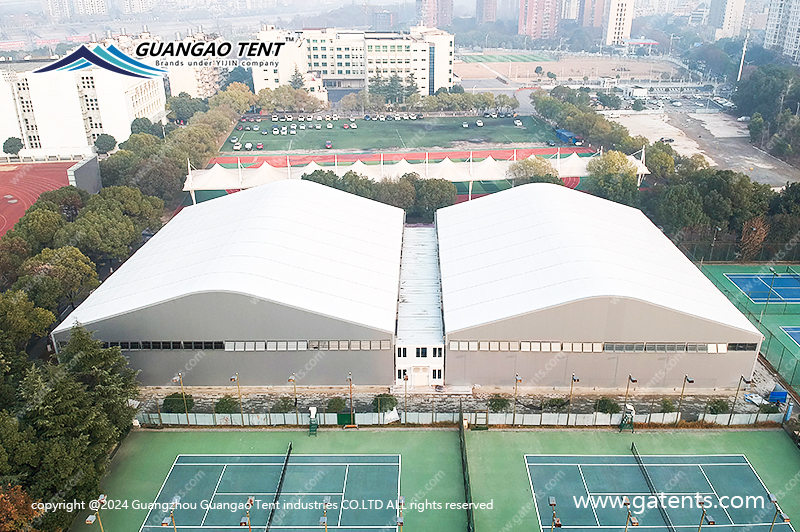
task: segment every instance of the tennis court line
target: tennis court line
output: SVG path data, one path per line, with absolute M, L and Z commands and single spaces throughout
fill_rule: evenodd
M 591 497 L 591 493 L 588 489 L 588 487 L 580 465 L 578 465 L 577 468 L 582 480 L 587 496 Z M 596 521 L 598 527 L 600 526 L 599 519 L 597 515 L 595 510 L 594 505 L 590 505 Z
M 638 467 L 638 464 L 600 463 L 595 464 L 559 462 L 528 462 L 527 466 L 538 466 L 542 465 L 551 466 L 571 466 L 594 467 Z M 696 463 L 673 462 L 675 463 L 662 463 L 656 464 L 644 463 L 648 467 L 668 467 L 685 466 L 689 467 L 699 465 Z M 703 463 L 706 465 L 744 466 L 749 464 L 738 462 L 731 463 L 721 462 Z
M 224 465 L 214 489 L 211 497 L 209 501 L 209 505 L 205 512 L 204 516 L 201 522 L 200 526 L 203 527 L 212 503 L 217 492 L 219 486 L 227 468 L 227 464 Z
M 282 491 L 280 495 L 285 495 L 300 496 L 304 495 L 315 496 L 322 496 L 331 495 L 340 496 L 345 493 L 333 492 L 315 493 L 309 492 L 288 492 Z M 277 492 L 217 492 L 216 495 L 232 495 L 243 496 L 270 495 L 274 496 Z
M 711 488 L 718 502 L 721 500 L 713 485 L 713 484 L 707 476 L 701 464 L 697 464 L 700 470 L 707 482 Z M 722 508 L 730 522 L 734 524 L 734 521 L 724 506 L 717 505 Z
M 351 464 L 339 462 L 331 463 L 309 463 L 296 463 L 289 464 L 293 467 L 324 466 L 343 466 L 347 465 L 384 466 L 390 466 L 395 467 L 400 465 L 396 463 L 382 462 L 365 463 L 357 462 Z M 206 463 L 192 463 L 174 464 L 177 466 L 217 466 L 221 465 L 228 466 L 283 466 L 283 464 L 273 463 L 253 463 L 231 462 L 226 463 L 222 462 Z
M 180 455 L 177 455 L 173 463 L 161 486 L 153 502 L 157 502 L 163 489 L 173 470 L 174 466 L 175 466 Z M 153 509 L 152 506 L 148 511 L 148 512 L 139 530 L 141 532 L 145 526 Z
M 775 290 L 773 286 L 768 285 L 764 280 L 763 277 L 759 276 L 758 278 L 767 288 L 768 298 L 769 300 L 769 294 L 774 293 L 782 300 L 784 300 L 784 299 L 780 294 L 780 293 Z
M 757 471 L 752 465 L 747 457 L 748 456 L 743 455 L 748 464 L 755 475 L 757 479 L 767 493 L 773 493 L 767 487 L 761 478 Z M 791 530 L 793 531 L 795 530 L 792 522 L 788 523 Z
M 346 469 L 343 484 L 343 488 L 342 497 L 344 500 L 344 494 L 346 490 L 347 479 L 349 471 L 349 463 L 346 467 Z M 342 525 L 341 524 L 341 519 L 344 509 L 345 508 L 340 508 L 340 509 L 337 522 L 337 527 Z
M 378 525 L 352 525 L 342 527 L 331 525 L 327 528 L 332 529 L 342 528 L 346 530 L 353 529 L 393 530 L 394 527 L 387 525 L 380 526 Z M 242 530 L 241 526 L 227 526 L 217 525 L 206 527 L 202 527 L 186 525 L 185 526 L 177 525 L 176 529 L 190 529 L 195 530 L 202 528 L 210 530 L 229 529 Z M 272 525 L 269 529 L 282 529 L 297 530 L 298 526 L 297 525 L 287 526 L 282 526 Z M 308 525 L 301 528 L 320 529 L 319 525 Z M 153 525 L 148 525 L 143 528 L 154 528 L 161 529 L 161 526 Z

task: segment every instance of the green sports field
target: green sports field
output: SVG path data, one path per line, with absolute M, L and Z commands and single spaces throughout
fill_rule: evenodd
M 259 131 L 234 130 L 221 148 L 221 152 L 233 154 L 256 154 L 270 152 L 300 150 L 324 150 L 326 141 L 331 140 L 333 149 L 357 149 L 362 150 L 407 149 L 431 147 L 450 148 L 457 142 L 468 142 L 480 149 L 484 143 L 541 143 L 558 140 L 550 127 L 530 116 L 520 117 L 523 127 L 515 127 L 512 118 L 456 117 L 382 121 L 357 119 L 357 129 L 343 129 L 344 124 L 350 125 L 350 120 L 341 118 L 337 121 L 319 121 L 315 120 L 310 123 L 295 120 L 291 122 L 271 122 L 269 118 L 262 118 L 261 123 L 239 122 L 236 127 L 259 126 Z M 236 136 L 243 147 L 241 151 L 234 151 L 230 138 Z M 287 126 L 287 135 L 272 135 L 272 127 L 280 129 Z M 288 134 L 291 124 L 297 124 L 297 133 L 293 135 Z M 244 145 L 249 142 L 254 146 L 251 151 L 244 150 Z M 317 130 L 307 127 L 320 123 L 323 129 Z M 484 123 L 483 128 L 476 125 L 478 119 Z M 256 148 L 258 142 L 263 143 L 263 149 Z M 331 130 L 326 127 L 327 123 L 333 124 Z M 264 128 L 269 132 L 265 135 L 261 134 Z M 469 125 L 466 129 L 461 125 L 465 122 Z M 306 130 L 298 129 L 305 124 Z
M 496 54 L 466 55 L 459 57 L 466 63 L 499 62 L 548 62 L 553 60 L 540 55 L 532 53 L 522 53 L 518 54 Z
M 445 504 L 465 502 L 458 433 L 454 430 L 351 430 L 327 429 L 314 438 L 301 431 L 135 431 L 123 442 L 101 487 L 113 505 L 127 500 L 129 508 L 100 510 L 105 529 L 114 532 L 138 532 L 147 519 L 148 531 L 161 521 L 147 509 L 131 509 L 134 500 L 141 504 L 174 500 L 174 495 L 184 490 L 180 500 L 185 503 L 202 500 L 243 502 L 249 494 L 271 501 L 289 441 L 295 446 L 287 467 L 282 499 L 313 500 L 327 494 L 335 502 L 344 498 L 364 501 L 394 498 L 398 491 L 406 498 L 405 525 L 410 531 L 466 531 L 466 511 L 446 508 Z M 793 490 L 800 488 L 800 454 L 783 430 L 741 431 L 659 431 L 630 434 L 607 430 L 491 431 L 466 433 L 473 502 L 491 505 L 474 511 L 476 531 L 538 530 L 538 517 L 531 490 L 532 482 L 539 498 L 541 489 L 559 495 L 565 518 L 578 519 L 579 515 L 566 509 L 572 494 L 581 495 L 584 485 L 569 481 L 571 473 L 548 475 L 557 481 L 542 483 L 539 466 L 577 454 L 583 463 L 616 461 L 634 467 L 629 448 L 633 440 L 647 464 L 667 461 L 669 469 L 652 475 L 657 486 L 667 473 L 681 473 L 688 463 L 694 469 L 699 463 L 719 494 L 743 493 L 739 486 L 755 491 L 776 493 L 783 511 L 793 518 L 800 518 L 800 499 Z M 353 510 L 329 512 L 329 528 L 345 532 L 351 529 L 394 530 L 385 524 L 395 517 L 393 509 L 361 514 Z M 195 532 L 236 527 L 243 512 L 213 509 L 208 512 L 175 513 L 180 529 Z M 306 510 L 283 515 L 271 525 L 273 529 L 316 530 L 320 511 Z M 585 472 L 587 485 L 620 484 L 618 467 L 611 467 L 592 476 Z M 747 482 L 716 481 L 714 466 L 737 467 Z M 761 531 L 766 517 L 741 511 L 731 515 L 731 521 L 759 523 L 753 530 Z M 633 467 L 628 474 L 632 489 L 648 493 Z M 263 531 L 266 512 L 252 511 L 253 526 Z M 89 531 L 82 513 L 71 530 Z M 442 508 L 411 508 L 409 504 L 426 502 L 441 504 Z M 719 455 L 733 455 L 721 465 Z M 658 532 L 666 531 L 666 527 L 651 526 Z M 674 515 L 681 523 L 689 517 Z M 775 532 L 790 532 L 785 526 Z
M 800 293 L 800 279 L 796 278 L 794 272 L 800 271 L 800 265 L 774 265 L 776 275 L 772 289 L 769 285 L 773 280 L 770 265 L 704 264 L 702 270 L 706 275 L 748 318 L 765 336 L 761 351 L 788 383 L 797 389 L 800 385 L 800 345 L 787 333 L 786 329 L 800 326 L 800 298 L 792 297 Z M 744 281 L 755 280 L 762 286 L 758 291 L 752 291 L 748 294 L 742 290 L 748 286 Z M 772 294 L 767 303 L 767 293 Z

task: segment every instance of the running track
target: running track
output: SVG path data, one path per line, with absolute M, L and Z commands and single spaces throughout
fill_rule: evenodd
M 76 164 L 76 160 L 71 162 L 37 163 L 0 164 L 0 238 L 13 227 L 26 211 L 38 198 L 41 193 L 68 185 L 67 169 Z

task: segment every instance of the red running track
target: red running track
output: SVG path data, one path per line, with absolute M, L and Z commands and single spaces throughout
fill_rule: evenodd
M 73 161 L 69 162 L 37 163 L 0 164 L 0 237 L 13 227 L 26 211 L 38 198 L 43 192 L 60 188 L 68 185 L 67 169 L 77 163 Z
M 360 160 L 364 162 L 379 162 L 381 158 L 381 153 L 343 153 L 339 154 L 323 153 L 324 154 L 289 155 L 288 160 L 293 166 L 307 164 L 311 162 L 322 163 L 334 163 L 335 160 L 342 163 L 350 163 Z M 496 149 L 498 150 L 434 151 L 427 152 L 429 161 L 438 161 L 448 157 L 452 159 L 468 159 L 471 153 L 474 159 L 483 159 L 490 156 L 498 160 L 511 160 L 514 156 L 514 149 Z M 265 162 L 275 167 L 287 167 L 287 155 L 244 155 L 242 156 L 230 156 L 213 158 L 210 163 L 231 164 L 239 161 L 243 164 L 251 164 Z M 426 157 L 426 152 L 392 152 L 383 154 L 383 161 L 390 162 L 406 159 L 408 161 L 424 161 Z M 533 154 L 540 155 L 555 155 L 559 148 L 549 147 L 547 148 L 525 148 L 516 150 L 517 159 L 526 158 Z M 561 147 L 560 152 L 565 155 L 573 153 L 594 153 L 593 148 L 583 147 Z

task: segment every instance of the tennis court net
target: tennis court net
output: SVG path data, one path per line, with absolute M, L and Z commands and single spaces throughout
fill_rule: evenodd
M 288 463 L 292 450 L 292 442 L 289 442 L 287 453 L 282 467 L 272 507 L 265 530 L 266 531 L 270 530 L 274 516 L 278 507 L 279 500 L 283 487 Z
M 465 496 L 465 502 L 468 503 L 467 510 L 467 532 L 475 532 L 474 517 L 474 513 L 471 504 L 473 502 L 472 497 L 466 446 L 464 426 L 464 417 L 462 407 L 460 402 L 459 409 L 459 436 L 462 464 L 462 468 Z
M 641 470 L 641 471 L 650 490 L 653 495 L 657 495 L 658 493 L 650 476 L 634 443 L 632 442 L 631 447 L 631 451 Z M 677 532 L 669 516 L 660 501 L 658 502 L 657 507 L 666 525 L 670 532 Z

